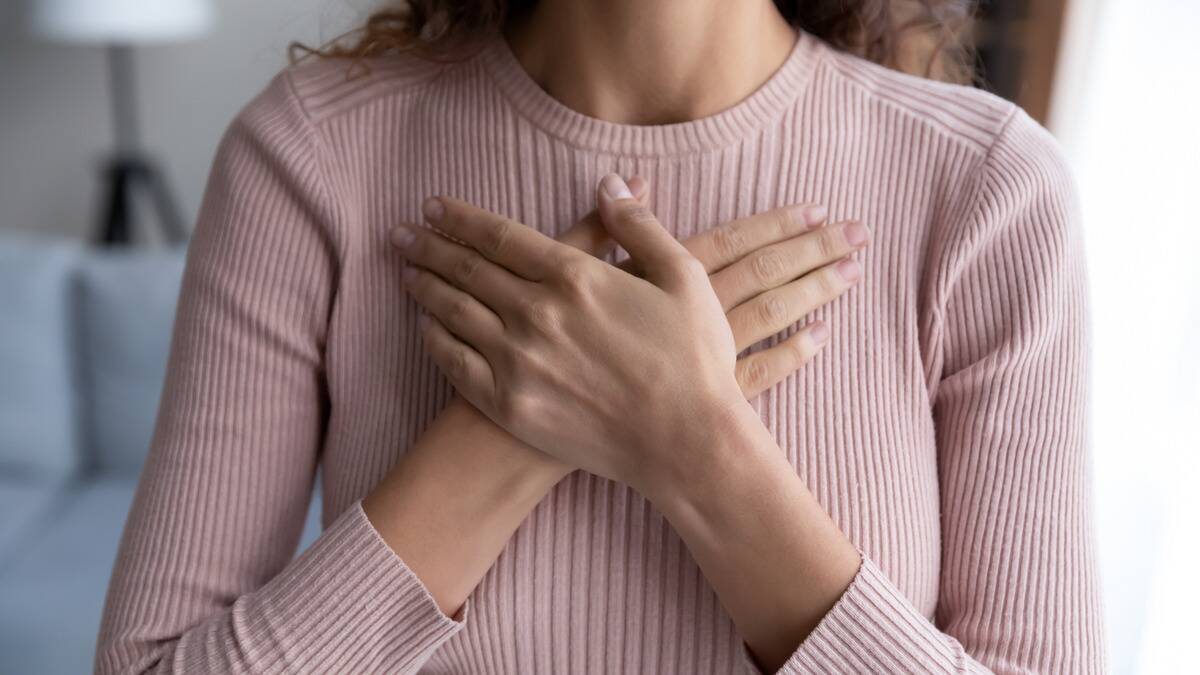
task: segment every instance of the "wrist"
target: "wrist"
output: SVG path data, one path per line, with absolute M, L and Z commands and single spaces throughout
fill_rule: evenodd
M 729 472 L 746 470 L 748 461 L 766 454 L 760 449 L 765 446 L 774 447 L 774 440 L 763 424 L 756 410 L 741 394 L 740 390 L 707 397 L 689 409 L 684 421 L 668 439 L 657 448 L 657 455 L 663 459 L 642 486 L 633 486 L 660 508 L 672 503 L 706 498 L 703 492 L 715 485 L 719 486 Z
M 575 468 L 521 441 L 499 426 L 462 397 L 456 395 L 427 433 L 434 443 L 423 443 L 422 451 L 436 451 L 445 459 L 471 465 L 484 471 L 497 485 L 511 494 L 535 493 L 539 498 Z
M 363 501 L 363 508 L 373 527 L 424 583 L 447 616 L 453 616 L 523 520 L 553 486 L 569 472 L 569 468 L 513 438 L 465 402 L 457 400 L 446 408 Z
M 567 468 L 543 453 L 522 443 L 494 425 L 465 401 L 456 398 L 424 432 L 365 499 L 364 506 L 383 522 L 406 520 L 398 515 L 410 502 L 441 502 L 447 516 L 484 525 L 494 519 L 507 520 L 510 514 L 522 514 L 533 508 L 556 483 L 569 472 Z
M 857 573 L 861 560 L 857 548 L 841 531 L 792 466 L 752 407 L 748 405 L 736 411 L 710 440 L 713 449 L 687 473 L 681 474 L 647 497 L 679 535 L 720 598 L 758 663 L 770 672 L 780 667 L 841 597 Z

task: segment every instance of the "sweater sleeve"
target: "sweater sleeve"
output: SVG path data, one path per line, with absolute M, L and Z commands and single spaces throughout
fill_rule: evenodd
M 942 561 L 938 602 L 932 623 L 903 594 L 874 559 L 862 552 L 861 568 L 845 593 L 781 669 L 783 673 L 873 672 L 1000 673 L 1100 673 L 1106 668 L 1090 508 L 1088 438 L 1090 350 L 1087 275 L 1074 183 L 1053 137 L 1022 111 L 1016 110 L 976 173 L 972 194 L 948 237 L 946 260 L 938 262 L 942 289 L 934 310 L 936 350 L 931 392 L 938 450 L 942 527 Z
M 337 210 L 320 167 L 316 131 L 296 99 L 285 71 L 236 117 L 220 143 L 185 266 L 166 377 L 152 445 L 124 531 L 107 596 L 96 654 L 96 672 L 415 672 L 465 621 L 466 607 L 455 620 L 443 614 L 423 584 L 377 534 L 357 501 L 339 515 L 308 550 L 293 560 L 312 490 L 328 410 L 323 377 L 323 351 L 339 266 Z

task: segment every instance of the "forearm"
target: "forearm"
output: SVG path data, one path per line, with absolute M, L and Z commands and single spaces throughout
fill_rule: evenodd
M 513 438 L 460 398 L 455 399 L 362 503 L 365 513 L 383 538 L 423 582 L 447 616 L 455 616 L 475 586 L 497 558 L 514 531 L 551 488 L 571 469 Z
M 673 476 L 666 477 L 647 495 L 677 530 L 764 671 L 774 672 L 818 624 L 854 578 L 861 560 L 857 551 L 823 509 L 795 471 L 749 404 L 731 406 L 683 447 L 700 461 L 685 462 Z

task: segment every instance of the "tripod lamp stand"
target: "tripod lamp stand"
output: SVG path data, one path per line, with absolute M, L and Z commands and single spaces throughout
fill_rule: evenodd
M 209 0 L 34 0 L 31 12 L 31 23 L 35 32 L 60 41 L 103 46 L 108 65 L 115 147 L 104 168 L 105 205 L 95 237 L 98 244 L 123 245 L 133 242 L 135 207 L 139 195 L 148 199 L 168 242 L 181 242 L 188 234 L 162 171 L 141 147 L 136 85 L 134 50 L 137 45 L 173 42 L 196 36 L 207 30 L 212 23 L 213 11 Z

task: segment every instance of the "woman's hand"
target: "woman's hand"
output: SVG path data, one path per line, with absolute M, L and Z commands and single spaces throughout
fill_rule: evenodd
M 426 334 L 430 351 L 464 395 L 491 418 L 534 446 L 550 450 L 570 464 L 635 485 L 680 458 L 668 450 L 685 435 L 704 431 L 695 416 L 720 415 L 744 389 L 734 378 L 733 358 L 739 346 L 728 326 L 736 324 L 748 344 L 781 329 L 755 317 L 782 319 L 778 314 L 748 308 L 762 306 L 786 311 L 840 291 L 850 284 L 825 268 L 805 285 L 785 284 L 757 303 L 741 303 L 767 285 L 787 280 L 788 260 L 799 259 L 810 265 L 819 258 L 779 254 L 800 250 L 796 242 L 783 242 L 748 265 L 731 266 L 715 275 L 711 286 L 705 268 L 658 224 L 645 208 L 623 194 L 617 201 L 601 194 L 601 208 L 616 237 L 647 272 L 642 280 L 551 240 L 527 228 L 453 200 L 440 200 L 442 214 L 431 213 L 435 226 L 478 251 L 424 231 L 408 229 L 413 241 L 406 248 L 409 259 L 427 270 L 411 274 L 410 285 L 418 300 L 451 329 L 432 321 Z M 709 246 L 719 254 L 709 257 L 715 268 L 744 252 L 727 244 L 745 240 L 750 229 L 732 230 L 695 242 L 697 251 Z M 729 323 L 713 286 L 729 287 L 724 299 L 731 310 Z M 826 236 L 825 256 L 837 251 Z M 798 351 L 790 346 L 781 352 L 797 359 Z
M 739 352 L 765 339 L 782 332 L 813 311 L 847 292 L 861 277 L 861 265 L 848 256 L 869 244 L 869 231 L 858 221 L 845 221 L 825 226 L 826 210 L 815 204 L 800 204 L 773 209 L 715 227 L 682 241 L 684 247 L 706 267 L 713 290 L 722 304 Z M 734 372 L 746 398 L 752 398 L 784 379 L 812 359 L 828 338 L 828 330 L 820 320 L 809 323 L 774 346 L 739 358 Z M 624 269 L 633 269 L 631 258 L 620 266 Z

